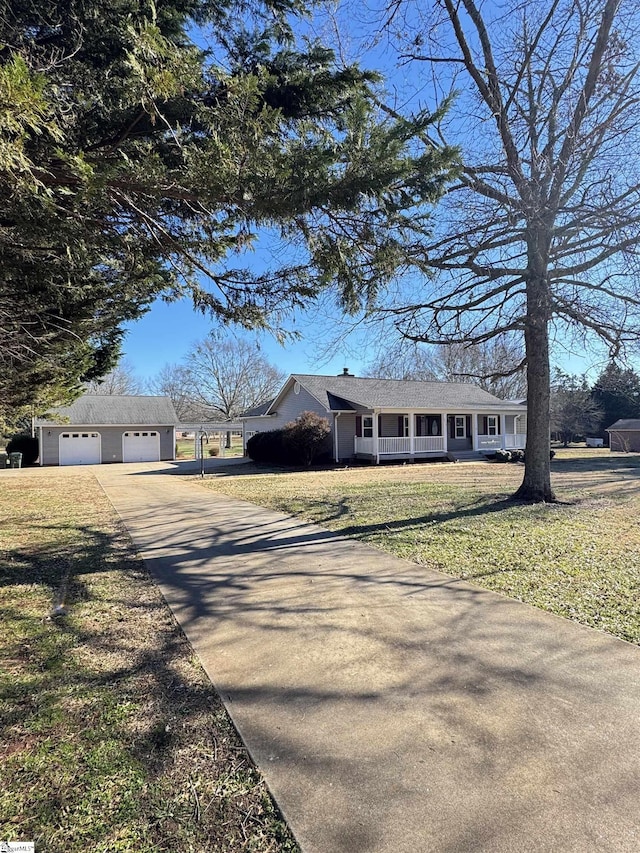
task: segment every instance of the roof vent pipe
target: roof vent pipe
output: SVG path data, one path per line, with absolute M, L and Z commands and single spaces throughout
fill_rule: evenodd
M 349 372 L 349 368 L 344 366 L 342 374 L 338 374 L 338 376 L 349 377 L 354 378 L 354 375 Z

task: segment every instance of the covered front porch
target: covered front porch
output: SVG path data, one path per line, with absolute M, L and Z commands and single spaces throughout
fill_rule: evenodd
M 412 412 L 373 412 L 356 417 L 356 434 L 354 438 L 354 456 L 376 462 L 398 459 L 415 459 L 436 457 L 483 455 L 502 449 L 524 449 L 526 442 L 526 414 L 473 412 L 454 413 Z

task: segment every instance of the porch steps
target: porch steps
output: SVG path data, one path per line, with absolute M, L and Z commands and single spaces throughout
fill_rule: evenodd
M 460 451 L 453 454 L 457 461 L 487 461 L 486 456 L 482 453 L 478 451 L 468 450 L 470 451 Z

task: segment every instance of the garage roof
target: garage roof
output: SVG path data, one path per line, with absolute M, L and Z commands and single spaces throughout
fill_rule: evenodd
M 165 396 L 117 395 L 91 395 L 85 394 L 69 406 L 52 409 L 48 418 L 37 420 L 38 425 L 89 425 L 158 426 L 177 425 L 179 421 L 170 398 Z

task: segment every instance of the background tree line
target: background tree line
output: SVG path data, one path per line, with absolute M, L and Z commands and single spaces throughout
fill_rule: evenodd
M 612 360 L 590 387 L 586 376 L 570 375 L 556 368 L 551 385 L 551 431 L 566 445 L 572 441 L 590 436 L 601 437 L 608 443 L 608 434 L 604 431 L 620 419 L 640 419 L 640 377 L 633 369 L 623 367 Z

